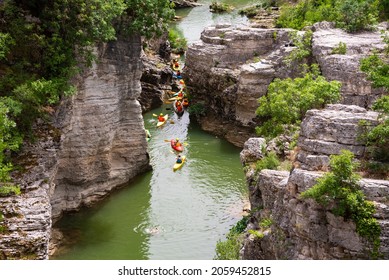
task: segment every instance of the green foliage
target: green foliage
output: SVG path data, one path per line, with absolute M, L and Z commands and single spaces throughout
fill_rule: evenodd
M 247 231 L 249 232 L 248 233 L 252 234 L 252 236 L 253 234 L 255 238 L 262 239 L 264 237 L 264 233 L 261 231 L 259 231 L 251 229 Z
M 12 37 L 10 35 L 6 33 L 1 33 L 0 31 L 0 61 L 5 58 L 8 53 L 9 53 L 10 49 L 10 47 L 13 43 Z
M 216 256 L 213 258 L 216 260 L 238 260 L 239 258 L 239 252 L 241 244 L 239 240 L 239 235 L 235 234 L 236 235 L 229 235 L 225 241 L 221 241 L 219 240 L 216 245 Z
M 167 0 L 124 0 L 128 8 L 126 10 L 126 17 L 121 19 L 122 22 L 126 22 L 121 24 L 121 30 L 125 32 L 138 33 L 144 36 L 148 39 L 152 38 L 154 36 L 161 36 L 164 32 L 168 30 L 168 22 L 173 19 L 175 14 L 173 9 L 174 5 L 171 1 Z
M 385 62 L 382 58 L 381 59 L 377 52 L 374 52 L 374 54 L 368 57 L 361 60 L 361 70 L 367 74 L 367 78 L 372 81 L 373 88 L 374 87 L 381 87 L 385 88 L 385 90 L 389 92 L 389 63 Z
M 209 6 L 212 13 L 220 13 L 229 12 L 233 10 L 233 7 L 230 5 L 229 4 L 216 1 L 212 1 L 211 5 Z
M 289 35 L 293 44 L 293 45 L 297 47 L 286 57 L 285 56 L 284 62 L 288 65 L 295 61 L 299 62 L 303 61 L 303 59 L 310 57 L 312 48 L 311 49 L 311 44 L 313 33 L 312 31 L 307 31 L 302 34 L 297 32 L 298 31 L 293 31 L 288 34 Z
M 245 216 L 240 220 L 238 221 L 236 225 L 231 228 L 229 234 L 238 234 L 243 233 L 247 226 L 250 216 Z
M 381 14 L 381 18 L 387 18 L 387 13 L 385 16 L 385 11 L 388 9 L 384 2 L 388 0 L 381 1 L 375 0 L 302 0 L 295 5 L 287 4 L 282 7 L 280 16 L 277 22 L 277 27 L 287 27 L 300 30 L 305 27 L 321 21 L 327 21 L 336 22 L 338 26 L 349 32 L 356 32 L 368 28 L 377 23 L 379 14 Z
M 331 210 L 335 215 L 342 216 L 346 219 L 351 219 L 355 222 L 357 231 L 359 235 L 368 239 L 373 245 L 373 252 L 376 256 L 379 246 L 379 238 L 381 229 L 377 221 L 373 217 L 375 210 L 373 203 L 366 200 L 364 195 L 358 185 L 359 176 L 354 173 L 357 164 L 353 162 L 354 156 L 350 151 L 343 150 L 340 155 L 332 155 L 330 161 L 331 171 L 318 180 L 317 184 L 301 194 L 301 198 L 312 198 L 322 205 L 327 206 L 332 202 L 334 205 Z
M 331 54 L 342 54 L 342 55 L 346 54 L 347 48 L 346 44 L 342 42 L 339 42 L 339 43 L 336 47 L 332 49 Z
M 271 151 L 265 156 L 261 159 L 256 162 L 256 171 L 259 172 L 264 169 L 270 169 L 275 170 L 280 164 L 280 163 L 279 159 L 274 151 Z
M 174 29 L 170 29 L 168 35 L 168 39 L 170 43 L 172 50 L 173 53 L 183 53 L 186 51 L 187 47 L 187 41 L 182 33 L 181 33 Z
M 191 105 L 188 107 L 188 111 L 189 113 L 194 115 L 198 117 L 201 116 L 205 115 L 205 109 L 204 105 L 200 103 L 196 103 L 196 104 Z
M 19 186 L 9 185 L 1 185 L 0 188 L 0 197 L 4 197 L 14 195 L 19 195 L 21 193 L 20 188 Z
M 281 12 L 280 16 L 277 21 L 277 27 L 287 27 L 295 29 L 300 30 L 305 27 L 324 20 L 329 21 L 335 21 L 338 17 L 338 12 L 335 6 L 336 1 L 330 0 L 324 0 L 320 1 L 316 0 L 302 0 L 304 1 L 299 1 L 296 5 L 286 4 L 281 8 Z
M 239 252 L 241 245 L 240 237 L 246 228 L 250 216 L 244 216 L 236 225 L 232 227 L 227 235 L 227 239 L 224 241 L 219 240 L 216 245 L 216 253 L 215 260 L 235 260 L 239 259 Z
M 339 11 L 339 17 L 337 21 L 338 26 L 344 29 L 349 32 L 356 32 L 365 29 L 370 28 L 372 25 L 377 24 L 378 18 L 378 0 L 339 0 L 337 3 Z
M 268 218 L 265 218 L 261 220 L 259 224 L 259 225 L 261 228 L 261 229 L 265 230 L 269 228 L 270 228 L 270 227 L 273 223 L 272 219 Z
M 304 77 L 294 79 L 288 78 L 283 80 L 279 79 L 275 79 L 269 86 L 267 95 L 258 99 L 259 105 L 256 114 L 262 118 L 262 124 L 256 130 L 258 135 L 273 138 L 282 133 L 286 130 L 295 131 L 303 118 L 307 110 L 315 108 L 321 108 L 326 104 L 335 102 L 340 99 L 340 90 L 341 84 L 337 81 L 328 82 L 324 77 L 319 74 L 317 65 L 313 65 L 310 72 L 306 73 Z

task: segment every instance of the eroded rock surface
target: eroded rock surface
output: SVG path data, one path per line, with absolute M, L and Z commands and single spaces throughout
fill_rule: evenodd
M 349 150 L 355 154 L 356 158 L 360 158 L 365 155 L 366 148 L 360 138 L 363 128 L 360 124 L 361 120 L 373 126 L 377 124 L 378 113 L 373 111 L 369 111 L 361 107 L 351 105 L 334 104 L 326 106 L 325 110 L 309 110 L 306 115 L 301 125 L 300 136 L 298 140 L 299 154 L 298 152 L 297 161 L 302 169 L 309 170 L 328 170 L 329 160 L 329 155 L 338 154 L 344 149 Z
M 141 47 L 140 38 L 134 37 L 127 40 L 123 39 L 101 46 L 98 51 L 99 64 L 94 64 L 91 69 L 87 69 L 78 82 L 79 93 L 70 99 L 63 109 L 63 121 L 61 145 L 55 191 L 52 198 L 53 220 L 61 215 L 62 211 L 75 210 L 84 205 L 89 205 L 103 198 L 113 189 L 126 183 L 140 173 L 149 168 L 145 134 L 140 104 L 137 99 L 141 93 L 140 78 L 142 73 L 140 57 Z

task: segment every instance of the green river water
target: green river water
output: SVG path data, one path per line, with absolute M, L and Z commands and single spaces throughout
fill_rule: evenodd
M 152 136 L 148 149 L 153 170 L 138 177 L 127 186 L 115 192 L 104 201 L 92 208 L 86 209 L 74 214 L 67 214 L 57 225 L 74 242 L 51 259 L 88 260 L 121 260 L 165 259 L 204 260 L 214 258 L 217 240 L 223 240 L 231 227 L 242 218 L 242 210 L 248 199 L 247 189 L 239 155 L 240 149 L 212 135 L 205 133 L 195 124 L 191 123 L 187 112 L 179 119 L 170 109 L 171 105 L 165 105 L 144 115 L 145 127 L 150 130 Z M 181 10 L 177 14 L 184 17 L 182 21 L 176 23 L 176 27 L 182 31 L 189 43 L 198 40 L 201 32 L 206 25 L 221 22 L 239 23 L 247 20 L 237 14 L 216 16 L 211 14 L 208 7 L 211 0 L 198 0 L 205 6 Z M 178 138 L 187 143 L 183 153 L 188 159 L 181 170 L 173 172 L 172 168 L 176 156 L 165 139 Z M 156 118 L 152 116 L 161 112 L 168 113 L 170 118 L 174 123 L 169 122 L 161 128 L 156 128 Z M 237 7 L 241 7 L 253 1 L 224 1 Z

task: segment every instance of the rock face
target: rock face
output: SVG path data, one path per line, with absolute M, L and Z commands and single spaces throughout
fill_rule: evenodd
M 253 213 L 248 229 L 258 230 L 260 222 L 264 219 L 271 219 L 273 223 L 263 238 L 259 239 L 251 235 L 247 235 L 241 254 L 244 259 L 371 259 L 371 244 L 357 234 L 355 224 L 331 213 L 327 208 L 321 206 L 311 199 L 301 199 L 300 194 L 315 184 L 318 178 L 325 174 L 317 170 L 327 171 L 329 164 L 329 156 L 333 154 L 339 154 L 342 149 L 347 149 L 355 153 L 357 158 L 363 155 L 365 147 L 358 141 L 359 121 L 365 120 L 374 124 L 377 120 L 377 113 L 352 105 L 330 104 L 323 110 L 309 110 L 301 126 L 301 132 L 297 145 L 299 150 L 295 167 L 291 172 L 268 170 L 264 170 L 257 174 L 250 167 L 251 163 L 261 158 L 261 152 L 264 141 L 260 138 L 248 140 L 245 144 L 245 148 L 241 153 L 241 163 L 247 166 L 246 174 L 250 197 L 251 209 L 262 209 Z M 389 189 L 389 181 L 385 180 L 361 179 L 360 185 L 368 200 L 374 201 L 376 212 L 374 216 L 380 225 L 382 230 L 380 238 L 381 242 L 380 251 L 384 259 L 389 259 L 389 203 L 388 199 Z
M 289 177 L 289 172 L 264 170 L 258 176 L 258 182 L 253 191 L 251 206 L 264 208 L 255 214 L 251 221 L 250 227 L 256 229 L 263 218 L 270 218 L 273 222 L 270 232 L 260 240 L 246 239 L 243 251 L 243 259 L 367 259 L 371 258 L 369 250 L 370 244 L 356 233 L 354 223 L 335 215 L 312 200 L 301 200 L 298 195 L 303 191 L 314 185 L 316 181 L 322 174 L 299 169 L 295 169 Z M 389 216 L 387 196 L 389 192 L 389 181 L 365 179 L 361 181 L 361 186 L 368 200 L 374 200 L 377 210 L 376 217 L 382 230 L 380 251 L 385 259 L 389 259 L 388 220 Z
M 234 27 L 227 25 L 217 25 L 205 29 L 202 34 L 201 40 L 189 46 L 186 57 L 185 75 L 188 87 L 194 99 L 205 107 L 206 115 L 198 119 L 202 128 L 226 139 L 234 144 L 242 147 L 244 142 L 250 137 L 254 135 L 254 128 L 259 124 L 255 112 L 258 107 L 257 99 L 266 94 L 268 86 L 275 78 L 295 77 L 299 73 L 296 69 L 296 65 L 288 66 L 282 61 L 295 48 L 291 42 L 288 35 L 291 30 L 285 29 L 264 29 L 246 26 Z M 361 58 L 368 56 L 373 49 L 383 49 L 385 45 L 379 31 L 354 34 L 349 34 L 334 28 L 330 23 L 320 23 L 313 26 L 312 55 L 309 60 L 318 63 L 324 76 L 329 80 L 338 80 L 342 82 L 342 103 L 346 105 L 357 105 L 368 109 L 374 100 L 383 93 L 383 89 L 373 89 L 370 82 L 366 80 L 366 75 L 359 70 L 359 62 Z M 332 54 L 333 49 L 338 46 L 340 42 L 346 43 L 347 49 L 346 54 Z
M 186 56 L 186 66 L 184 70 L 188 87 L 195 101 L 204 105 L 206 112 L 206 117 L 198 119 L 203 129 L 214 133 L 225 138 L 237 146 L 243 146 L 244 141 L 255 135 L 254 128 L 257 123 L 255 111 L 258 106 L 257 99 L 267 93 L 267 87 L 274 78 L 281 77 L 294 76 L 292 67 L 286 67 L 282 60 L 292 49 L 289 45 L 288 30 L 274 29 L 265 29 L 243 26 L 236 28 L 226 25 L 219 25 L 205 28 L 201 36 L 201 41 L 193 44 L 188 49 Z
M 365 154 L 365 146 L 358 139 L 361 131 L 360 121 L 365 121 L 373 125 L 377 124 L 378 113 L 353 105 L 349 106 L 339 104 L 327 105 L 326 110 L 309 110 L 306 115 L 301 125 L 300 136 L 298 140 L 299 151 L 297 157 L 297 162 L 302 169 L 309 170 L 318 170 L 327 171 L 329 163 L 329 156 L 335 154 L 340 154 L 341 149 L 347 149 L 354 153 L 357 159 L 361 157 Z
M 50 197 L 55 186 L 53 182 L 57 170 L 57 166 L 59 143 L 59 138 L 58 131 L 53 127 L 44 129 L 47 133 L 36 143 L 26 143 L 20 152 L 20 156 L 16 160 L 17 164 L 21 164 L 25 169 L 22 174 L 14 174 L 15 181 L 21 188 L 22 194 L 18 196 L 0 198 L 0 212 L 4 217 L 0 224 L 5 230 L 0 232 L 0 259 L 47 259 L 48 255 L 48 248 L 52 223 Z
M 79 93 L 72 98 L 64 106 L 62 118 L 62 135 L 57 176 L 55 181 L 56 185 L 52 199 L 53 219 L 57 218 L 61 215 L 62 211 L 75 210 L 84 205 L 89 205 L 105 196 L 114 188 L 124 184 L 134 177 L 148 168 L 148 155 L 146 149 L 146 141 L 140 104 L 137 100 L 140 94 L 141 64 L 140 60 L 141 44 L 140 38 L 135 37 L 127 40 L 120 40 L 101 46 L 98 51 L 99 64 L 95 64 L 92 68 L 87 70 L 78 82 Z
M 162 100 L 165 90 L 171 90 L 171 81 L 172 73 L 169 66 L 163 61 L 154 56 L 154 58 L 143 54 L 142 58 L 143 68 L 143 72 L 141 78 L 142 91 L 138 99 L 141 105 L 142 109 L 142 113 L 144 113 L 159 107 L 163 104 L 163 100 Z
M 379 31 L 373 32 L 365 32 L 354 34 L 349 34 L 342 30 L 333 28 L 332 24 L 324 22 L 313 25 L 314 32 L 312 42 L 312 48 L 313 54 L 320 66 L 323 75 L 329 80 L 339 80 L 342 84 L 342 104 L 355 105 L 366 108 L 369 108 L 376 99 L 384 93 L 383 89 L 372 88 L 371 82 L 366 80 L 366 75 L 359 70 L 360 66 L 360 60 L 370 54 L 372 50 L 377 49 L 381 51 L 385 48 L 385 44 L 382 39 Z M 341 42 L 346 44 L 346 54 L 332 54 L 333 49 L 338 46 Z M 381 28 L 385 27 L 382 24 Z

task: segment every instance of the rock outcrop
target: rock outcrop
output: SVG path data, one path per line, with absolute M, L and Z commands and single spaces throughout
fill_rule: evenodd
M 198 119 L 202 128 L 224 138 L 238 146 L 242 146 L 249 137 L 254 135 L 254 129 L 259 123 L 255 113 L 258 106 L 257 99 L 266 94 L 268 85 L 276 78 L 296 77 L 300 71 L 296 71 L 296 65 L 289 66 L 282 61 L 295 47 L 289 37 L 290 29 L 263 29 L 252 26 L 244 26 L 234 27 L 227 25 L 217 25 L 205 29 L 201 36 L 201 40 L 189 46 L 186 57 L 185 77 L 193 99 L 204 106 L 206 115 Z M 312 55 L 308 60 L 318 63 L 324 76 L 329 80 L 338 80 L 342 82 L 342 103 L 348 105 L 357 105 L 366 108 L 370 108 L 374 100 L 383 94 L 383 90 L 372 88 L 371 82 L 366 80 L 366 75 L 359 70 L 359 62 L 361 58 L 368 56 L 373 49 L 383 49 L 385 45 L 381 37 L 380 31 L 351 34 L 335 28 L 329 23 L 318 23 L 313 26 Z M 333 50 L 338 47 L 340 42 L 345 43 L 347 48 L 346 54 L 332 54 Z
M 370 81 L 366 81 L 366 75 L 360 69 L 360 60 L 370 54 L 375 49 L 381 51 L 385 48 L 385 44 L 382 39 L 379 31 L 386 27 L 382 24 L 377 32 L 363 32 L 354 34 L 350 34 L 340 29 L 333 28 L 333 24 L 325 22 L 318 23 L 313 26 L 312 51 L 314 57 L 320 66 L 323 75 L 329 80 L 336 80 L 342 82 L 341 94 L 342 92 L 342 104 L 355 105 L 366 108 L 370 108 L 373 102 L 385 92 L 382 88 L 373 88 Z M 332 54 L 333 50 L 341 43 L 346 44 L 346 54 Z
M 55 186 L 53 182 L 56 174 L 57 168 L 58 153 L 60 138 L 59 131 L 54 127 L 43 127 L 39 123 L 41 136 L 40 141 L 33 143 L 26 143 L 15 160 L 17 164 L 24 167 L 23 171 L 14 172 L 15 183 L 21 187 L 22 195 L 0 198 L 0 212 L 4 217 L 0 224 L 4 230 L 0 232 L 0 259 L 48 259 L 48 248 L 52 224 L 51 213 L 51 195 Z
M 214 133 L 225 138 L 237 146 L 243 146 L 244 141 L 255 134 L 254 129 L 257 123 L 255 111 L 258 106 L 257 99 L 267 93 L 267 87 L 274 78 L 294 76 L 293 67 L 288 67 L 283 63 L 283 59 L 293 48 L 289 46 L 290 40 L 288 36 L 289 29 L 263 29 L 245 26 L 234 28 L 229 25 L 218 25 L 204 29 L 201 40 L 189 46 L 186 56 L 186 66 L 184 71 L 188 87 L 194 100 L 204 105 L 206 112 L 206 116 L 199 119 L 203 129 Z
M 103 45 L 98 49 L 98 58 L 99 64 L 94 64 L 91 69 L 87 69 L 78 82 L 78 93 L 74 96 L 64 105 L 62 113 L 62 134 L 58 168 L 55 182 L 56 186 L 52 199 L 53 219 L 57 218 L 61 215 L 62 211 L 75 210 L 84 205 L 88 205 L 103 198 L 113 189 L 126 183 L 138 174 L 149 168 L 145 134 L 140 104 L 137 99 L 141 93 L 140 78 L 142 73 L 140 57 L 141 49 L 141 39 L 134 37 L 128 40 L 120 40 Z
M 329 156 L 335 154 L 340 154 L 340 151 L 344 149 L 349 150 L 355 154 L 356 158 L 364 157 L 366 148 L 363 143 L 359 140 L 363 129 L 359 122 L 364 121 L 373 126 L 377 124 L 378 113 L 373 111 L 368 111 L 364 108 L 352 105 L 333 104 L 326 106 L 325 110 L 311 110 L 307 111 L 305 118 L 302 123 L 298 141 L 299 151 L 297 157 L 297 162 L 299 167 L 306 170 L 316 170 L 327 171 L 329 163 Z
M 359 120 L 365 120 L 373 124 L 377 121 L 377 113 L 352 105 L 348 106 L 337 104 L 328 106 L 323 110 L 309 110 L 301 126 L 301 133 L 297 145 L 298 154 L 295 166 L 291 172 L 270 170 L 263 170 L 258 174 L 253 170 L 252 163 L 261 158 L 264 142 L 261 138 L 248 140 L 245 145 L 245 149 L 241 152 L 241 163 L 246 166 L 246 175 L 249 191 L 251 209 L 261 209 L 254 212 L 247 229 L 259 230 L 262 219 L 270 219 L 272 223 L 270 229 L 266 230 L 263 238 L 258 238 L 253 235 L 247 235 L 241 253 L 243 259 L 370 259 L 372 244 L 357 234 L 355 224 L 351 221 L 335 215 L 327 208 L 320 205 L 311 199 L 302 199 L 299 194 L 313 186 L 329 167 L 329 156 L 333 154 L 339 154 L 342 149 L 347 149 L 355 153 L 357 158 L 363 155 L 365 148 L 358 140 Z M 359 183 L 368 200 L 373 201 L 376 209 L 374 216 L 377 220 L 382 230 L 380 238 L 381 244 L 379 250 L 384 259 L 389 259 L 389 203 L 388 199 L 389 189 L 389 180 L 362 179 Z

